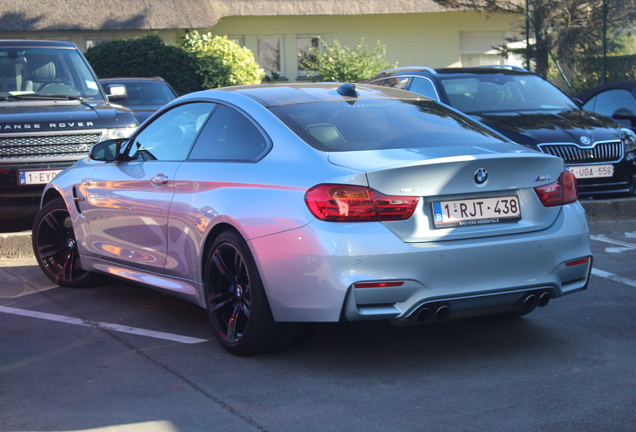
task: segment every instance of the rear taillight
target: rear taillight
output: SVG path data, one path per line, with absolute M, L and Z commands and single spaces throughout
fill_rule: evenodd
M 557 182 L 547 185 L 535 188 L 535 190 L 544 206 L 548 207 L 568 204 L 574 202 L 578 199 L 577 184 L 576 177 L 571 172 L 566 170 L 559 177 Z
M 386 221 L 405 220 L 412 216 L 419 201 L 419 197 L 397 196 L 387 196 L 366 187 L 330 184 L 322 184 L 309 189 L 305 195 L 305 200 L 309 209 L 314 216 L 320 220 L 338 222 L 371 221 Z

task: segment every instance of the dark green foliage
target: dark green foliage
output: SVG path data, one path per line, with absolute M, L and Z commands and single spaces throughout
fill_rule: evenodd
M 158 35 L 149 35 L 139 38 L 125 39 L 104 43 L 90 49 L 84 54 L 99 78 L 126 77 L 151 77 L 158 76 L 164 78 L 180 95 L 201 90 L 201 80 L 197 74 L 196 59 L 178 46 L 166 45 Z
M 257 84 L 261 82 L 264 75 L 263 71 L 255 60 L 252 51 L 231 41 L 225 36 L 220 36 L 209 33 L 201 35 L 198 31 L 192 30 L 187 33 L 184 40 L 183 49 L 191 54 L 196 58 L 197 72 L 202 81 L 202 86 L 205 90 L 228 86 L 248 84 Z

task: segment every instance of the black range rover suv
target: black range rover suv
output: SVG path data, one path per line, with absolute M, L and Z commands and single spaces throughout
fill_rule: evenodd
M 601 197 L 615 195 L 633 195 L 636 182 L 636 136 L 630 129 L 622 128 L 611 119 L 581 109 L 577 103 L 547 81 L 520 68 L 503 67 L 446 68 L 436 69 L 425 67 L 403 67 L 384 71 L 366 82 L 370 84 L 399 88 L 426 96 L 446 104 L 472 117 L 521 145 L 563 158 L 567 166 L 577 177 L 580 197 Z
M 13 218 L 36 215 L 44 185 L 59 172 L 87 155 L 91 146 L 99 140 L 129 136 L 139 124 L 130 109 L 109 103 L 93 71 L 82 54 L 74 44 L 67 42 L 45 41 L 0 41 L 0 219 Z

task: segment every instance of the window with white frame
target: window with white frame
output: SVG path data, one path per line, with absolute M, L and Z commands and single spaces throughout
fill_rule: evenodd
M 304 77 L 310 75 L 313 71 L 306 68 L 303 64 L 303 59 L 309 59 L 311 55 L 310 54 L 310 50 L 315 48 L 316 49 L 320 49 L 320 40 L 318 36 L 303 36 L 299 35 L 297 38 L 297 53 L 298 59 L 297 68 L 299 77 Z
M 228 36 L 228 40 L 233 42 L 237 44 L 242 47 L 245 46 L 244 39 L 244 37 L 242 36 Z
M 258 39 L 258 62 L 261 68 L 267 73 L 274 73 L 282 76 L 282 37 L 266 37 Z
M 114 40 L 114 36 L 93 36 L 85 38 L 86 44 L 86 51 L 90 48 L 106 42 L 110 42 Z
M 505 64 L 523 66 L 523 60 L 520 55 L 512 54 L 507 58 L 501 56 L 499 51 L 495 48 L 505 46 L 511 47 L 512 44 L 505 40 L 507 36 L 505 32 L 460 32 L 461 67 L 466 67 L 488 65 Z

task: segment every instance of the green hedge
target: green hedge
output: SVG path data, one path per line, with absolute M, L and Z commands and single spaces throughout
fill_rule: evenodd
M 606 60 L 606 82 L 612 82 L 636 79 L 636 55 L 607 55 Z M 586 88 L 592 88 L 602 83 L 603 61 L 603 56 L 593 56 L 585 58 L 580 62 L 579 67 L 580 74 L 583 78 L 582 82 L 582 86 Z
M 151 77 L 158 76 L 164 79 L 181 95 L 202 89 L 202 82 L 197 72 L 197 62 L 195 58 L 179 46 L 167 45 L 158 35 L 149 35 L 140 38 L 124 39 L 100 44 L 90 49 L 84 54 L 99 78 L 128 77 Z

